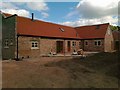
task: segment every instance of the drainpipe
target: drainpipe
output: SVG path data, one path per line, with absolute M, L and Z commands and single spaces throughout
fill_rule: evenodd
M 82 47 L 84 51 L 84 40 L 82 40 L 82 42 L 83 46 Z
M 65 38 L 64 40 L 64 57 L 65 55 Z
M 17 56 L 16 61 L 19 61 L 19 59 L 18 52 L 19 54 L 18 49 L 18 41 L 19 35 L 17 35 Z

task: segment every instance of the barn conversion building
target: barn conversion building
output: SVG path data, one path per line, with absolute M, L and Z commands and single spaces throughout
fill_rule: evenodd
M 47 55 L 52 52 L 56 53 L 54 54 L 59 54 L 59 53 L 64 55 L 69 54 L 80 49 L 83 49 L 84 51 L 111 52 L 114 50 L 113 37 L 113 35 L 109 27 L 109 23 L 94 25 L 84 26 L 76 27 L 72 27 L 56 24 L 48 22 L 41 21 L 39 20 L 35 20 L 33 16 L 32 17 L 31 19 L 29 18 L 19 16 L 15 15 L 17 14 L 13 15 L 3 13 L 0 14 L 2 17 L 2 58 L 5 59 L 11 59 L 25 57 L 23 58 L 37 57 L 45 55 Z

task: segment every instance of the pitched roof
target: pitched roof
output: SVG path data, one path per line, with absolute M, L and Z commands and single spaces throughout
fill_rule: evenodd
M 31 21 L 33 20 L 30 19 L 21 17 L 17 17 L 17 31 L 19 34 L 26 35 L 41 36 L 51 37 L 64 38 L 80 38 L 76 36 L 76 30 L 75 32 L 74 28 L 66 26 L 55 24 L 51 23 L 38 20 Z
M 93 25 L 85 26 L 77 27 L 75 28 L 82 40 L 83 39 L 88 39 L 101 38 L 105 38 L 105 36 L 109 23 L 107 23 L 103 24 Z
M 39 20 L 36 20 L 32 21 L 32 19 L 23 17 L 17 16 L 17 33 L 21 35 L 29 35 L 36 36 L 51 37 L 64 38 L 68 38 L 79 39 L 79 37 L 75 34 L 77 33 L 73 27 L 66 26 L 52 23 Z M 6 16 L 10 16 L 10 14 L 5 14 Z
M 66 26 L 52 23 L 39 20 L 35 20 L 33 21 L 29 18 L 28 18 L 17 16 L 17 33 L 21 35 L 27 35 L 38 36 L 49 37 L 62 38 L 66 38 L 81 39 L 90 39 L 101 38 L 105 38 L 105 36 L 107 29 L 109 25 L 109 23 L 95 25 L 83 26 L 73 28 L 73 27 Z M 3 13 L 7 16 L 10 16 L 10 14 Z

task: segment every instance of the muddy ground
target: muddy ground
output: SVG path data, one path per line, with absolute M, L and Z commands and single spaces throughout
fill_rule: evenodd
M 119 69 L 118 65 L 120 65 L 118 58 L 119 53 L 98 53 L 91 56 L 85 58 L 75 57 L 42 57 L 34 59 L 25 59 L 21 61 L 17 61 L 11 60 L 13 61 L 7 61 L 9 60 L 2 61 L 2 72 L 3 78 L 2 76 L 3 81 L 2 84 L 3 88 L 118 88 L 119 74 Z

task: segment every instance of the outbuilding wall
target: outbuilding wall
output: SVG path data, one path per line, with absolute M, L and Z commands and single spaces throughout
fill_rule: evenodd
M 83 40 L 83 44 L 81 45 L 85 45 L 83 47 L 84 49 L 82 50 L 87 51 L 91 52 L 89 51 L 94 52 L 104 52 L 104 39 L 93 39 L 91 40 Z M 99 45 L 95 45 L 95 41 L 100 41 L 102 43 Z M 86 45 L 86 41 L 88 44 L 89 45 Z
M 80 50 L 80 46 L 79 44 L 80 40 L 74 40 L 60 39 L 46 38 L 36 37 L 20 36 L 19 35 L 18 42 L 18 50 L 19 58 L 23 58 L 22 57 L 24 58 L 37 57 L 45 55 L 47 55 L 51 52 L 58 54 L 64 54 L 62 55 L 67 54 L 72 54 L 73 51 L 75 51 L 73 50 L 78 51 L 79 48 Z M 56 43 L 58 41 L 63 41 L 63 52 L 61 53 L 57 53 L 56 50 L 56 46 L 57 48 Z M 38 49 L 31 49 L 31 41 L 35 41 L 33 40 L 38 41 Z M 68 51 L 68 47 L 67 42 L 70 41 L 70 51 Z M 73 47 L 73 42 L 76 42 L 76 45 L 74 46 Z
M 15 42 L 16 34 L 15 28 L 16 22 L 16 15 L 14 15 L 10 17 L 2 17 L 2 59 L 14 59 L 15 57 L 15 52 L 16 40 Z

